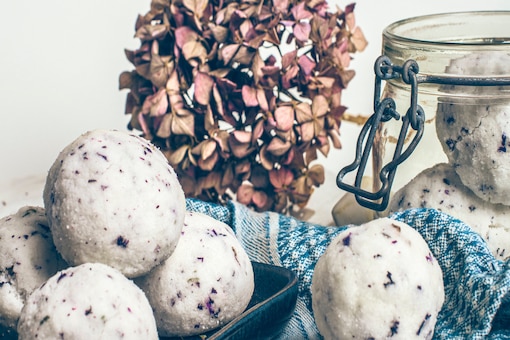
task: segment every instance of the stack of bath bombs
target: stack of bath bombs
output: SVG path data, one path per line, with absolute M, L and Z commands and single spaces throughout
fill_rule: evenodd
M 228 226 L 208 216 L 186 212 L 183 190 L 174 171 L 161 151 L 145 139 L 127 132 L 97 129 L 84 133 L 62 150 L 49 170 L 43 193 L 44 207 L 23 207 L 16 213 L 0 220 L 0 247 L 5 254 L 0 259 L 0 324 L 11 333 L 16 330 L 20 339 L 47 338 L 102 339 L 156 339 L 160 336 L 185 336 L 205 333 L 225 324 L 243 312 L 250 300 L 254 289 L 253 269 L 246 253 Z
M 445 85 L 440 89 L 446 93 L 452 93 L 451 97 L 440 98 L 436 116 L 436 131 L 444 151 L 448 158 L 448 162 L 439 164 L 423 171 L 401 189 L 394 194 L 390 206 L 390 211 L 397 211 L 417 207 L 433 208 L 451 215 L 463 221 L 485 239 L 489 248 L 495 257 L 506 261 L 510 255 L 510 227 L 507 222 L 510 214 L 510 104 L 503 94 L 507 92 L 502 86 L 473 86 Z M 468 74 L 478 76 L 496 76 L 510 73 L 510 55 L 492 52 L 479 52 L 451 61 L 445 72 L 449 74 Z

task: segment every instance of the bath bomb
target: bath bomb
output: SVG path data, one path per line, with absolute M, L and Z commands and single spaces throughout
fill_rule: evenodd
M 52 240 L 45 213 L 43 207 L 31 206 L 23 206 L 15 213 L 0 219 L 0 248 L 2 253 L 0 257 L 0 325 L 15 329 L 22 308 L 31 292 L 59 270 L 63 269 L 66 265 L 56 250 Z
M 40 287 L 33 291 L 22 310 L 17 328 L 19 339 L 135 339 L 158 339 L 157 329 L 150 305 L 145 295 L 132 281 L 128 279 L 117 270 L 101 263 L 87 263 L 74 267 L 70 267 L 57 273 L 49 279 Z
M 229 226 L 206 215 L 195 212 L 187 212 L 182 234 L 176 249 L 170 258 L 141 278 L 136 278 L 135 281 L 147 295 L 153 309 L 160 336 L 185 336 L 201 334 L 224 325 L 242 313 L 248 305 L 254 290 L 254 275 L 252 265 L 245 251 Z
M 443 86 L 442 92 L 455 94 L 455 96 L 447 96 L 439 99 L 436 117 L 436 131 L 449 163 L 453 165 L 462 182 L 477 196 L 492 203 L 510 204 L 510 102 L 501 93 L 509 91 L 497 86 Z M 461 58 L 452 60 L 444 73 L 459 75 L 496 76 L 510 73 L 510 55 L 505 53 L 487 52 L 480 52 Z
M 493 255 L 498 259 L 505 260 L 510 259 L 510 227 L 508 223 L 510 216 L 510 206 L 491 203 L 479 197 L 463 184 L 452 165 L 445 163 L 441 163 L 419 173 L 416 177 L 394 194 L 389 205 L 391 213 L 412 208 L 432 208 L 443 212 L 457 218 L 467 224 L 485 240 Z
M 49 170 L 44 189 L 44 205 L 55 245 L 66 261 L 73 266 L 89 262 L 101 262 L 116 268 L 129 278 L 144 274 L 170 256 L 176 246 L 184 220 L 185 208 L 185 197 L 176 174 L 161 151 L 146 140 L 131 133 L 112 130 L 93 130 L 82 135 L 63 149 Z
M 382 339 L 386 338 L 399 339 L 431 339 L 439 311 L 444 301 L 444 290 L 442 272 L 440 267 L 421 235 L 407 224 L 386 218 L 380 218 L 359 226 L 348 228 L 333 239 L 324 253 L 317 262 L 312 279 L 312 305 L 314 316 L 318 329 L 325 339 Z

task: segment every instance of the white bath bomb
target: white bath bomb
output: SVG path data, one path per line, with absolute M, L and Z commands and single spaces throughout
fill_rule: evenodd
M 492 203 L 499 203 L 510 205 L 510 102 L 501 95 L 502 87 L 466 86 L 443 86 L 442 91 L 449 93 L 456 94 L 457 97 L 446 97 L 439 100 L 436 118 L 436 128 L 438 137 L 447 156 L 449 163 L 453 165 L 461 180 L 477 196 Z M 466 57 L 453 60 L 445 72 L 450 74 L 496 76 L 510 73 L 510 55 L 498 53 L 483 52 L 472 54 Z M 461 92 L 464 97 L 458 97 Z
M 333 240 L 316 264 L 312 281 L 312 306 L 317 327 L 325 339 L 381 339 L 385 338 L 400 339 L 428 339 L 432 338 L 437 316 L 444 301 L 444 289 L 441 269 L 426 243 L 418 232 L 406 224 L 386 218 L 381 218 L 359 226 L 346 229 Z
M 101 262 L 118 269 L 126 276 L 133 277 L 144 274 L 170 256 L 177 243 L 183 223 L 185 211 L 185 197 L 176 175 L 162 152 L 146 140 L 130 133 L 110 130 L 94 130 L 84 134 L 63 149 L 49 171 L 44 190 L 44 203 L 55 245 L 66 261 L 72 265 L 77 265 L 88 262 Z
M 148 274 L 134 280 L 146 294 L 153 308 L 160 336 L 186 336 L 204 333 L 227 323 L 242 313 L 248 305 L 254 290 L 254 275 L 252 265 L 245 251 L 229 226 L 206 215 L 195 212 L 188 212 L 178 245 L 171 257 Z
M 75 267 L 71 267 L 59 272 L 46 281 L 43 285 L 32 293 L 22 311 L 17 328 L 19 339 L 135 339 L 158 339 L 157 329 L 150 305 L 145 295 L 132 281 L 128 279 L 117 270 L 101 263 L 87 263 Z
M 417 207 L 436 209 L 453 216 L 466 223 L 486 241 L 489 248 L 495 257 L 502 260 L 510 259 L 510 227 L 508 223 L 510 216 L 510 207 L 502 204 L 493 204 L 479 197 L 463 184 L 451 164 L 441 163 L 421 172 L 411 181 L 394 194 L 389 205 L 391 213 Z
M 22 308 L 31 292 L 59 270 L 64 268 L 66 264 L 59 255 L 53 243 L 44 210 L 40 207 L 30 206 L 23 206 L 16 213 L 0 219 L 0 324 L 15 329 Z

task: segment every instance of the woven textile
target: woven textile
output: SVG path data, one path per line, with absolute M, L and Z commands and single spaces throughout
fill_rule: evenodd
M 507 322 L 510 309 L 510 263 L 496 260 L 491 254 L 482 238 L 463 222 L 436 210 L 428 209 L 415 209 L 393 214 L 391 218 L 407 223 L 418 231 L 424 238 L 443 270 L 446 299 L 437 321 L 434 339 L 510 339 L 510 326 Z M 207 203 L 194 199 L 187 199 L 187 209 L 204 213 L 226 223 L 232 227 L 251 260 L 285 267 L 295 271 L 299 280 L 299 292 L 297 305 L 293 316 L 282 334 L 280 339 L 321 339 L 313 318 L 311 303 L 311 282 L 315 264 L 333 238 L 348 227 L 329 227 L 314 225 L 272 212 L 256 213 L 242 205 L 232 202 L 224 206 Z

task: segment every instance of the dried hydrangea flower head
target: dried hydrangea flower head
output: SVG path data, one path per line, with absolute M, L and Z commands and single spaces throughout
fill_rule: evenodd
M 314 189 L 325 180 L 322 165 L 311 163 L 317 159 L 317 150 L 326 156 L 331 146 L 340 149 L 339 128 L 345 107 L 341 105 L 341 93 L 355 74 L 348 68 L 352 53 L 364 50 L 366 41 L 354 18 L 354 4 L 348 5 L 345 10 L 329 11 L 327 1 L 257 0 L 222 1 L 218 0 L 153 0 L 149 12 L 136 20 L 136 36 L 142 43 L 136 51 L 126 51 L 126 56 L 136 69 L 120 74 L 119 87 L 127 90 L 126 113 L 132 115 L 128 128 L 138 130 L 161 149 L 177 172 L 187 196 L 218 202 L 237 196 L 237 200 L 260 210 L 286 211 L 290 206 L 305 207 Z

